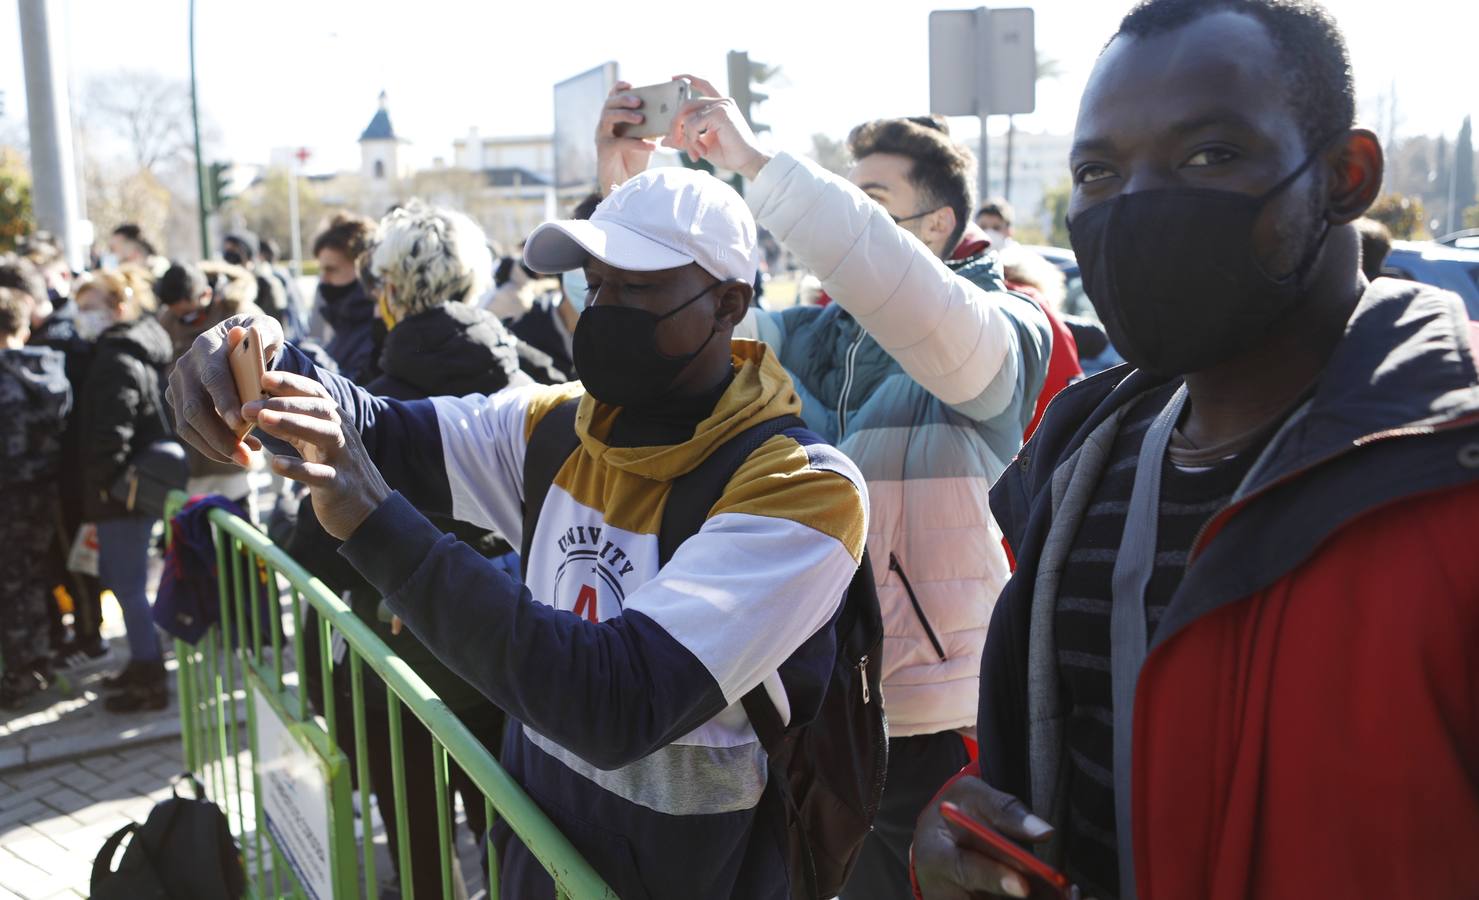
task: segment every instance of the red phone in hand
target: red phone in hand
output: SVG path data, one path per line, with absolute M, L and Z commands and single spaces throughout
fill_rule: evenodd
M 1028 882 L 1031 900 L 1073 900 L 1075 894 L 1068 878 L 990 827 L 970 817 L 954 803 L 942 802 L 940 809 L 944 818 L 966 830 L 972 837 L 972 848 L 1019 873 Z

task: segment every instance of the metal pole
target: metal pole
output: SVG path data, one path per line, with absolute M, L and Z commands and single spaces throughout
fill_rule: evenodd
M 26 90 L 34 205 L 37 225 L 57 235 L 73 270 L 84 269 L 84 250 L 78 212 L 78 194 L 72 137 L 65 41 L 56 39 L 57 20 L 54 0 L 19 0 L 19 16 Z
M 195 14 L 196 8 L 195 0 L 189 0 L 189 34 L 188 38 L 193 134 L 198 196 L 198 218 L 201 254 L 202 260 L 211 256 L 209 239 L 206 177 L 201 148 L 201 135 L 196 72 Z
M 289 165 L 289 196 L 291 241 L 292 247 L 292 270 L 295 277 L 301 277 L 302 273 L 301 248 L 301 234 L 298 177 L 298 161 L 296 152 L 291 158 Z
M 991 195 L 989 185 L 989 138 L 987 125 L 988 117 L 985 113 L 978 116 L 980 123 L 980 134 L 978 156 L 979 203 L 986 203 Z
M 1015 131 L 1014 116 L 1009 115 L 1009 119 L 1004 170 L 1004 182 L 1002 197 L 1010 203 L 1012 183 Z
M 1450 234 L 1457 230 L 1456 225 L 1455 207 L 1457 202 L 1456 192 L 1457 150 L 1457 141 L 1455 141 L 1455 151 L 1449 165 L 1449 174 L 1448 199 L 1446 213 L 1446 224 L 1445 235 Z

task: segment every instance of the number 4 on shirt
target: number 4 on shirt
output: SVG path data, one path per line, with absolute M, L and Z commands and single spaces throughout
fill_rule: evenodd
M 599 622 L 597 611 L 598 597 L 595 588 L 589 585 L 582 585 L 573 612 L 578 616 L 582 616 L 592 623 Z

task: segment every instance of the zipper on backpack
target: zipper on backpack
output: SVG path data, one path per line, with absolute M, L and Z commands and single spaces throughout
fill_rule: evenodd
M 869 662 L 869 656 L 865 654 L 861 658 L 857 665 L 862 689 L 862 696 L 864 705 L 870 704 L 871 694 L 868 682 L 866 668 Z
M 911 604 L 933 648 L 941 661 L 945 661 L 948 657 L 929 622 L 895 553 L 891 552 L 889 558 L 889 570 L 897 574 L 905 590 Z

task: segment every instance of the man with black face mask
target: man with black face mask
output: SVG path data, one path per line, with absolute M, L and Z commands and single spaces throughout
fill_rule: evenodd
M 1089 295 L 1127 365 L 1065 389 L 990 498 L 1019 566 L 996 608 L 981 669 L 980 764 L 958 778 L 921 817 L 914 839 L 915 874 L 924 897 L 1029 896 L 1023 871 L 995 862 L 938 811 L 942 800 L 1035 852 L 1096 898 L 1391 897 L 1476 896 L 1479 878 L 1469 858 L 1479 842 L 1479 726 L 1473 646 L 1479 635 L 1479 560 L 1470 539 L 1479 504 L 1479 385 L 1472 328 L 1458 297 L 1419 284 L 1363 277 L 1354 225 L 1381 188 L 1383 153 L 1373 133 L 1354 127 L 1353 83 L 1343 40 L 1330 14 L 1309 0 L 1148 0 L 1130 13 L 1099 59 L 1082 99 L 1071 158 L 1070 233 Z
M 787 898 L 792 892 L 781 823 L 760 812 L 768 761 L 740 699 L 760 685 L 786 721 L 809 722 L 816 716 L 837 651 L 831 623 L 862 556 L 868 506 L 863 481 L 852 462 L 792 420 L 802 406 L 793 384 L 766 345 L 730 337 L 750 305 L 757 227 L 742 198 L 709 174 L 669 167 L 634 178 L 599 205 L 591 219 L 547 223 L 529 237 L 524 257 L 532 268 L 551 272 L 584 267 L 590 285 L 572 348 L 584 384 L 511 388 L 493 394 L 400 401 L 374 397 L 344 379 L 315 369 L 267 318 L 235 320 L 202 336 L 174 370 L 170 388 L 184 439 L 218 459 L 246 457 L 227 422 L 254 421 L 276 452 L 274 471 L 308 484 L 324 530 L 345 542 L 341 552 L 428 649 L 510 715 L 501 761 L 619 896 Z M 758 425 L 778 428 L 744 459 L 699 529 L 664 559 L 659 535 L 673 482 Z M 418 509 L 447 515 L 525 543 L 526 587 L 430 523 Z M 273 399 L 241 407 L 225 357 L 249 322 L 259 326 L 272 363 L 263 385 Z M 551 896 L 548 876 L 520 842 L 511 839 L 500 866 L 505 897 Z M 547 418 L 559 414 L 580 443 L 563 463 L 535 443 Z M 525 468 L 557 464 L 542 503 Z M 526 503 L 539 512 L 526 527 Z

